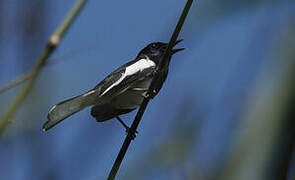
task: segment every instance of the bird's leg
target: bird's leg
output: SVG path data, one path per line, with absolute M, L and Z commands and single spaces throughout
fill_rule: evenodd
M 123 125 L 126 130 L 126 131 L 129 135 L 130 129 L 119 116 L 116 116 L 116 119 Z M 132 137 L 131 138 L 133 139 L 137 136 L 134 134 L 130 136 Z M 138 131 L 135 131 L 135 133 L 138 133 Z

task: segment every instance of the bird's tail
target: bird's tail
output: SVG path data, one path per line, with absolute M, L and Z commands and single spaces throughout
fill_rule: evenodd
M 43 126 L 43 130 L 46 131 L 50 129 L 63 120 L 68 117 L 75 113 L 80 111 L 86 107 L 95 104 L 96 95 L 95 90 L 93 90 L 86 93 L 64 101 L 52 107 L 48 114 L 47 119 Z

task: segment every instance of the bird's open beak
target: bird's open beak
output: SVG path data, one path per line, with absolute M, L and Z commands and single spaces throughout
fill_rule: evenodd
M 185 49 L 186 48 L 180 48 L 176 49 L 172 49 L 172 54 L 174 54 Z M 183 39 L 179 39 L 181 40 L 177 40 L 174 45 L 175 46 L 179 43 L 183 41 Z

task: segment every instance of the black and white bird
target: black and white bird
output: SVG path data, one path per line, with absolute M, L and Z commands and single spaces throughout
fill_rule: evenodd
M 96 118 L 97 121 L 100 122 L 116 118 L 122 123 L 127 130 L 129 129 L 119 117 L 119 115 L 128 113 L 134 110 L 139 106 L 140 106 L 147 92 L 155 73 L 154 74 L 156 67 L 161 60 L 167 47 L 168 43 L 156 42 L 150 44 L 140 51 L 136 58 L 120 67 L 110 74 L 91 90 L 83 94 L 64 101 L 57 104 L 51 108 L 47 116 L 48 120 L 43 124 L 43 130 L 46 131 L 53 127 L 60 122 L 70 116 L 80 111 L 86 107 L 91 106 L 91 115 Z M 156 90 L 155 94 L 157 94 L 161 88 L 167 76 L 169 64 L 163 67 L 165 68 L 159 76 L 158 75 Z M 171 55 L 184 49 L 183 47 L 179 49 L 172 49 Z M 183 40 L 177 40 L 175 45 L 182 41 Z

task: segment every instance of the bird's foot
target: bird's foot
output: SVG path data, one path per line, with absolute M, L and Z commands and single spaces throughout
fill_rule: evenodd
M 147 91 L 143 93 L 142 94 L 143 97 L 147 99 L 153 99 L 157 93 L 157 91 L 155 90 L 153 90 L 152 93 L 149 94 L 148 91 Z
M 126 128 L 126 133 L 129 134 L 127 133 L 131 132 L 131 128 Z M 136 129 L 135 134 L 138 134 L 138 131 Z
M 149 96 L 148 91 L 147 91 L 143 93 L 142 92 L 142 96 L 147 99 L 151 98 L 150 97 L 150 94 Z
M 129 128 L 119 116 L 117 116 L 116 119 L 122 124 L 126 131 L 127 135 L 132 140 L 134 140 L 136 136 L 137 133 L 138 135 L 138 131 L 136 129 L 135 132 L 131 132 L 130 128 Z
M 126 132 L 129 139 L 130 138 L 132 140 L 134 140 L 136 138 L 136 134 L 138 134 L 138 131 L 132 132 L 129 127 L 127 130 L 126 128 Z

